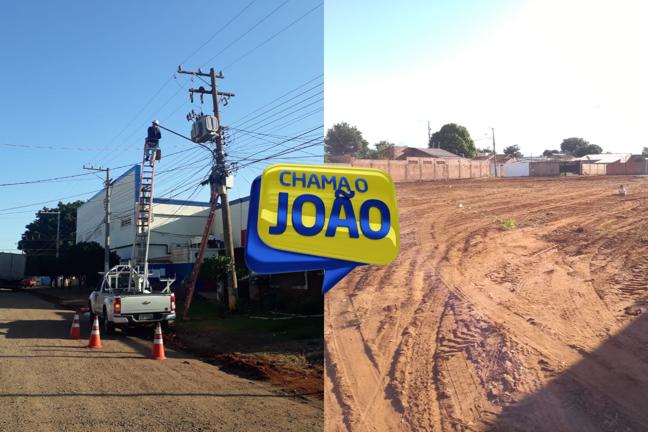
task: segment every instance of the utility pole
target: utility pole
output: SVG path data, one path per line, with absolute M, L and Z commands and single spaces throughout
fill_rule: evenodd
M 228 309 L 232 311 L 236 310 L 238 301 L 238 286 L 235 265 L 234 247 L 231 222 L 231 216 L 227 192 L 226 182 L 229 172 L 224 153 L 224 135 L 220 117 L 219 102 L 219 96 L 227 100 L 235 95 L 231 93 L 218 91 L 216 79 L 224 79 L 222 72 L 216 73 L 212 67 L 209 73 L 202 72 L 199 68 L 197 72 L 185 71 L 179 66 L 178 73 L 210 78 L 210 89 L 206 89 L 202 86 L 196 89 L 192 87 L 189 91 L 192 101 L 194 92 L 200 94 L 202 100 L 204 94 L 212 95 L 213 111 L 217 121 L 217 129 L 214 140 L 215 148 L 212 152 L 213 158 L 213 164 L 209 180 L 211 193 L 211 203 L 210 210 L 198 253 L 190 279 L 185 304 L 183 315 L 186 319 L 190 305 L 198 273 L 204 254 L 204 250 L 206 246 L 217 201 L 220 196 L 225 248 L 225 255 L 231 259 L 231 267 L 228 273 Z
M 494 172 L 496 178 L 498 176 L 497 163 L 497 157 L 495 139 L 495 133 L 494 128 L 491 128 L 492 132 L 492 140 L 493 152 L 494 168 Z
M 104 272 L 107 273 L 110 269 L 110 238 L 111 208 L 110 204 L 111 192 L 110 168 L 104 168 L 84 165 L 84 169 L 95 171 L 101 171 L 106 173 L 105 186 L 105 191 L 104 208 L 105 212 L 104 223 L 105 227 L 104 248 Z
M 57 216 L 57 224 L 56 245 L 56 258 L 59 258 L 60 233 L 60 216 L 61 212 L 59 211 L 39 211 L 39 214 L 56 214 Z
M 432 136 L 431 132 L 430 121 L 427 122 L 428 134 L 428 148 L 430 144 L 431 142 L 431 136 Z

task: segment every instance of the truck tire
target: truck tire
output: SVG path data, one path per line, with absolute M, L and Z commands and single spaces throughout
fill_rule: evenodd
M 107 335 L 111 335 L 115 334 L 115 324 L 111 322 L 107 319 L 108 314 L 106 308 L 104 308 L 103 311 L 103 317 L 101 317 L 102 324 L 102 328 L 105 334 Z
M 161 327 L 162 331 L 166 333 L 170 329 L 172 325 L 169 321 L 165 320 L 161 322 Z

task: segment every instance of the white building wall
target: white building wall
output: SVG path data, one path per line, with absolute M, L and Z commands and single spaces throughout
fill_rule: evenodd
M 174 200 L 154 199 L 153 212 L 153 220 L 151 226 L 151 232 L 149 254 L 151 258 L 158 258 L 170 256 L 172 247 L 187 246 L 191 240 L 202 235 L 209 209 L 209 203 Z
M 507 177 L 529 177 L 529 162 L 525 161 L 508 161 L 507 163 L 503 164 L 504 176 Z
M 202 235 L 209 207 L 208 203 L 159 199 L 154 198 L 149 255 L 151 259 L 168 257 L 173 246 L 178 245 L 186 245 L 191 238 Z M 136 194 L 139 182 L 139 166 L 135 166 L 112 182 L 111 207 L 111 250 L 116 252 L 124 261 L 132 257 L 132 246 L 135 234 L 135 212 Z M 80 207 L 77 211 L 77 225 L 76 242 L 82 242 L 94 241 L 102 245 L 104 244 L 104 206 L 105 190 L 102 190 Z
M 242 247 L 242 231 L 247 230 L 247 223 L 249 207 L 249 197 L 238 199 L 230 202 L 230 208 L 233 237 L 234 247 Z M 215 218 L 214 224 L 212 228 L 212 233 L 214 237 L 220 240 L 224 240 L 222 220 L 222 210 L 218 208 Z

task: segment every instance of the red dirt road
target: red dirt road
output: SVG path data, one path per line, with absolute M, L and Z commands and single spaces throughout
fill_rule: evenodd
M 29 294 L 0 289 L 0 431 L 262 431 L 313 431 L 322 429 L 323 415 L 320 402 L 286 394 L 269 385 L 231 375 L 182 352 L 167 349 L 168 360 L 159 361 L 148 359 L 152 342 L 126 336 L 102 338 L 103 350 L 86 349 L 87 341 L 66 339 L 72 319 L 72 312 L 57 309 L 50 303 Z M 84 319 L 82 335 L 87 338 L 89 323 Z
M 648 179 L 635 177 L 478 180 L 405 184 L 398 186 L 401 227 L 401 254 L 391 266 L 358 268 L 326 296 L 326 359 L 325 402 L 327 431 L 525 431 L 631 431 L 648 430 L 648 320 L 643 313 L 648 310 Z M 614 194 L 620 183 L 628 185 L 629 193 L 625 198 Z

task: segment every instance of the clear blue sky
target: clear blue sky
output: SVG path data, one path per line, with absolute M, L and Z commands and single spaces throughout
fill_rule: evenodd
M 326 95 L 325 124 L 329 127 L 341 120 L 356 125 L 370 143 L 386 140 L 402 145 L 425 147 L 427 143 L 427 121 L 435 132 L 445 123 L 455 122 L 466 126 L 480 148 L 490 144 L 490 127 L 495 127 L 498 151 L 516 143 L 526 155 L 539 155 L 544 149 L 557 149 L 564 138 L 575 136 L 584 138 L 610 152 L 641 152 L 648 136 L 645 102 L 648 98 L 648 59 L 640 54 L 648 37 L 648 28 L 644 23 L 648 8 L 645 2 L 626 0 L 615 2 L 580 0 L 468 0 L 446 1 L 414 0 L 397 3 L 382 0 L 327 0 L 325 14 L 325 57 Z
M 195 1 L 183 2 L 161 1 L 57 2 L 39 1 L 5 3 L 0 18 L 0 49 L 3 59 L 0 71 L 0 184 L 83 173 L 83 163 L 114 167 L 140 161 L 146 128 L 152 119 L 159 119 L 163 125 L 188 135 L 191 127 L 184 117 L 190 109 L 201 110 L 198 99 L 191 105 L 186 89 L 203 83 L 174 73 L 181 61 L 186 69 L 215 67 L 223 70 L 226 79 L 219 81 L 220 90 L 237 94 L 222 111 L 223 124 L 236 126 L 246 132 L 231 131 L 230 159 L 248 162 L 300 143 L 293 141 L 276 146 L 280 136 L 291 137 L 323 124 L 321 89 L 323 66 L 323 8 L 320 0 Z M 52 206 L 57 203 L 32 204 L 80 194 L 65 201 L 88 198 L 102 187 L 100 178 L 90 175 L 70 180 L 0 188 L 0 250 L 14 249 L 26 225 L 43 205 Z M 208 200 L 206 188 L 194 190 L 208 161 L 199 148 L 161 161 L 157 169 L 182 168 L 158 178 L 157 194 L 181 199 Z M 230 198 L 248 195 L 250 181 L 272 160 L 240 170 Z M 317 146 L 285 155 L 295 162 L 320 162 L 323 148 Z M 193 144 L 164 132 L 162 143 L 163 155 L 189 148 Z M 270 102 L 309 81 L 305 86 L 277 101 Z M 321 136 L 320 129 L 303 137 Z M 211 112 L 211 102 L 206 102 L 204 112 Z M 221 27 L 240 14 L 227 28 Z M 115 170 L 114 179 L 124 170 Z

